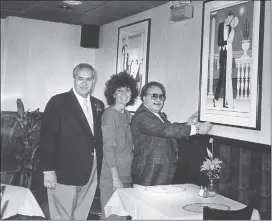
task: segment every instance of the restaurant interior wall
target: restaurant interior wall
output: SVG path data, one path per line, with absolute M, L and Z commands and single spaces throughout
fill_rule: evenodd
M 156 80 L 162 83 L 166 87 L 167 97 L 163 111 L 167 113 L 170 121 L 186 121 L 191 114 L 198 110 L 199 85 L 200 65 L 201 40 L 202 20 L 202 1 L 192 1 L 194 8 L 194 18 L 178 22 L 174 22 L 170 21 L 170 13 L 169 4 L 165 4 L 139 14 L 102 26 L 100 30 L 100 48 L 96 53 L 95 63 L 98 71 L 101 75 L 98 84 L 98 88 L 103 88 L 105 80 L 109 79 L 110 75 L 116 72 L 117 43 L 118 31 L 118 27 L 145 19 L 151 18 L 151 26 L 150 47 L 149 60 L 148 81 Z M 266 1 L 263 67 L 262 96 L 261 123 L 261 129 L 260 131 L 215 125 L 210 134 L 230 138 L 271 145 L 271 77 L 270 54 L 270 31 L 271 27 L 270 20 L 270 16 L 272 5 L 270 1 Z M 103 97 L 103 90 L 94 91 L 98 93 L 99 97 Z
M 65 24 L 15 17 L 8 17 L 1 21 L 1 57 L 1 110 L 8 111 L 16 111 L 16 99 L 21 98 L 25 105 L 26 109 L 34 110 L 39 107 L 42 112 L 50 97 L 58 93 L 62 93 L 71 89 L 73 85 L 72 71 L 75 65 L 81 62 L 86 62 L 95 66 L 95 49 L 85 48 L 80 47 L 81 26 Z

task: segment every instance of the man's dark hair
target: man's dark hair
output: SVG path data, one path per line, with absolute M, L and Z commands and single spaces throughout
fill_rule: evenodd
M 141 99 L 143 102 L 143 97 L 147 95 L 147 92 L 149 88 L 154 87 L 152 86 L 159 87 L 162 91 L 163 95 L 166 96 L 166 91 L 164 86 L 160 83 L 155 81 L 152 81 L 144 85 L 141 91 Z
M 227 15 L 228 16 L 229 16 L 233 15 L 234 17 L 234 13 L 231 11 L 229 11 Z

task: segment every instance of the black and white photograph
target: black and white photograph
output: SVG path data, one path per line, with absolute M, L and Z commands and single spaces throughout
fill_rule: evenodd
M 271 220 L 271 26 L 271 16 L 272 2 L 268 0 L 259 1 L 247 0 L 221 1 L 217 0 L 165 1 L 27 1 L 1 0 L 1 193 L 1 220 Z

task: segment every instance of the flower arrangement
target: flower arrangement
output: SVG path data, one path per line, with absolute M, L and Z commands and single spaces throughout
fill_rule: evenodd
M 203 161 L 203 165 L 200 168 L 202 169 L 199 171 L 202 171 L 206 173 L 210 180 L 219 179 L 219 175 L 221 167 L 221 165 L 219 165 L 223 162 L 216 158 L 213 159 L 213 155 L 207 147 L 206 150 L 207 148 L 208 158 L 206 156 L 206 161 Z

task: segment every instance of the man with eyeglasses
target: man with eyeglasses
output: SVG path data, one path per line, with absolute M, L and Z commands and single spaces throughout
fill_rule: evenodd
M 200 123 L 196 123 L 197 119 L 197 114 L 192 115 L 188 120 L 187 123 L 170 123 L 167 119 L 165 114 L 161 112 L 164 105 L 164 101 L 166 100 L 166 92 L 164 86 L 158 82 L 153 81 L 146 84 L 141 91 L 141 99 L 143 102 L 137 110 L 132 118 L 131 126 L 134 148 L 134 156 L 132 168 L 132 183 L 146 186 L 159 185 L 167 185 L 171 183 L 175 174 L 178 151 L 176 138 L 186 137 L 197 134 L 207 134 L 210 130 L 212 126 L 209 122 Z
M 102 142 L 101 117 L 104 110 L 104 106 L 103 102 L 90 95 L 93 89 L 97 75 L 95 70 L 91 65 L 84 63 L 80 63 L 74 68 L 73 73 L 74 87 L 68 92 L 56 95 L 51 98 L 47 104 L 44 111 L 41 132 L 41 145 L 38 151 L 41 159 L 41 165 L 44 175 L 44 185 L 47 189 L 50 216 L 52 220 L 66 219 L 73 220 L 86 220 L 92 204 L 99 180 L 102 163 Z

